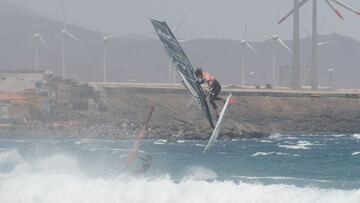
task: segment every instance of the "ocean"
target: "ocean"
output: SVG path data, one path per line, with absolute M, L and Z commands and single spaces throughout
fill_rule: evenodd
M 187 140 L 170 141 L 161 139 L 149 139 L 144 141 L 141 149 L 140 156 L 147 154 L 152 155 L 152 164 L 145 173 L 133 173 L 141 167 L 143 162 L 139 159 L 134 161 L 128 169 L 123 166 L 135 140 L 48 138 L 52 135 L 47 135 L 40 139 L 23 134 L 19 136 L 3 136 L 0 140 L 0 202 L 5 203 L 50 203 L 81 203 L 106 203 L 110 202 L 139 203 L 197 203 L 272 202 L 276 203 L 287 202 L 360 203 L 360 134 L 348 135 L 284 135 L 278 134 L 262 139 L 248 138 L 217 141 L 214 147 L 207 154 L 202 153 L 207 141 Z

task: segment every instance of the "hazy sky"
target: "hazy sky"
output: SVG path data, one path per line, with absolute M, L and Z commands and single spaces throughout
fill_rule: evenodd
M 188 16 L 176 35 L 183 38 L 218 38 L 239 39 L 243 36 L 244 24 L 245 18 L 248 23 L 248 39 L 255 41 L 265 40 L 270 38 L 272 34 L 276 29 L 276 20 L 279 13 L 281 17 L 288 12 L 293 6 L 293 0 L 175 0 L 64 0 L 69 22 L 85 27 L 90 28 L 98 27 L 107 32 L 118 32 L 123 35 L 128 34 L 146 34 L 153 30 L 148 19 L 151 17 L 167 21 L 170 26 L 175 25 L 186 13 Z M 360 17 L 342 8 L 337 6 L 345 18 L 345 21 L 339 19 L 323 0 L 318 0 L 319 4 L 319 33 L 324 34 L 337 33 L 353 37 L 360 41 Z M 5 0 L 36 11 L 48 17 L 59 20 L 62 20 L 61 4 L 61 0 Z M 301 9 L 302 25 L 311 32 L 311 1 Z M 280 26 L 280 33 L 283 39 L 290 39 L 292 35 L 292 18 Z M 354 7 L 360 9 L 360 0 L 342 0 Z

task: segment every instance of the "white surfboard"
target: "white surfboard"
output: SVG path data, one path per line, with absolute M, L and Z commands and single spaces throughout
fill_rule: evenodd
M 229 103 L 230 97 L 231 99 L 232 94 L 230 93 L 221 112 L 217 123 L 215 127 L 211 137 L 210 138 L 206 147 L 203 152 L 204 153 L 210 149 L 215 143 L 216 140 L 219 135 L 224 119 L 224 116 L 226 112 Z

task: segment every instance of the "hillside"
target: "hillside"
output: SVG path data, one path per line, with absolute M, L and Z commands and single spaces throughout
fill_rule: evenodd
M 152 35 L 135 35 L 129 34 L 112 40 L 109 45 L 109 80 L 115 82 L 123 82 L 135 79 L 139 82 L 168 82 L 168 58 L 159 41 Z M 15 69 L 29 69 L 33 67 L 33 47 L 29 46 L 29 38 L 35 30 L 27 25 L 32 24 L 40 24 L 40 31 L 48 43 L 58 35 L 62 28 L 61 23 L 24 9 L 0 2 L 0 24 L 2 28 L 0 35 L 0 70 Z M 184 48 L 192 62 L 195 66 L 203 66 L 215 74 L 220 81 L 227 84 L 238 84 L 240 79 L 240 69 L 242 50 L 239 40 L 215 39 L 193 39 L 183 43 Z M 319 69 L 320 85 L 328 85 L 327 69 L 336 65 L 334 74 L 336 87 L 360 87 L 358 80 L 360 73 L 360 42 L 348 37 L 334 34 L 332 35 L 320 35 L 320 41 L 329 41 L 332 42 L 319 48 Z M 69 31 L 83 40 L 86 44 L 80 44 L 70 39 L 67 43 L 67 72 L 74 78 L 85 81 L 98 81 L 102 80 L 103 44 L 99 33 L 73 25 L 69 27 Z M 253 46 L 262 54 L 258 57 L 248 51 L 244 52 L 246 56 L 247 72 L 260 68 L 258 73 L 252 77 L 247 76 L 248 84 L 267 83 L 271 82 L 271 56 L 273 43 L 269 40 L 262 42 L 254 42 Z M 40 64 L 42 69 L 50 70 L 60 75 L 61 63 L 61 49 L 59 41 L 49 47 L 40 49 Z M 301 43 L 302 47 L 302 64 L 309 64 L 310 58 L 310 39 L 302 39 Z M 291 56 L 285 51 L 279 48 L 279 65 L 283 66 L 291 64 Z M 291 41 L 286 42 L 291 48 Z

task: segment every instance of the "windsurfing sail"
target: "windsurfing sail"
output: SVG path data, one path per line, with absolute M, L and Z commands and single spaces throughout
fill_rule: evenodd
M 224 120 L 224 116 L 226 112 L 228 106 L 230 102 L 232 94 L 230 93 L 221 112 L 217 123 L 211 137 L 210 138 L 206 147 L 203 152 L 204 153 L 210 149 L 214 144 L 216 140 L 220 133 L 221 128 Z
M 155 109 L 154 107 L 151 107 L 149 115 L 144 125 L 140 131 L 136 138 L 136 140 L 132 148 L 131 152 L 130 152 L 126 161 L 124 165 L 124 168 L 127 168 L 138 156 L 142 141 L 145 137 L 149 122 L 153 113 Z
M 182 48 L 177 40 L 171 30 L 165 22 L 157 21 L 159 20 L 150 19 L 154 27 L 156 32 L 164 46 L 166 51 L 175 67 L 182 79 L 182 83 L 194 99 L 198 105 L 205 115 L 211 126 L 213 128 L 215 127 L 212 118 L 206 98 L 203 90 L 196 76 L 193 68 L 190 62 Z

